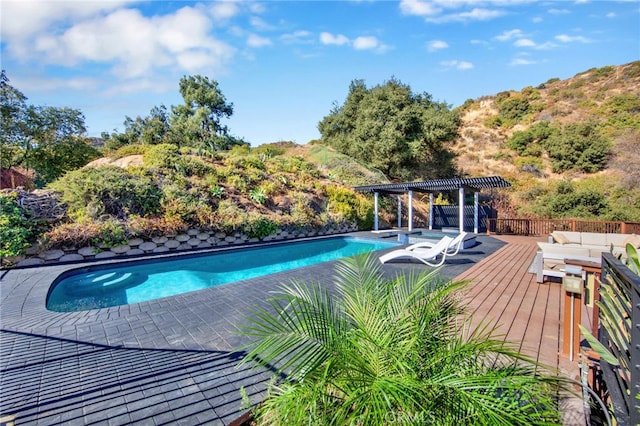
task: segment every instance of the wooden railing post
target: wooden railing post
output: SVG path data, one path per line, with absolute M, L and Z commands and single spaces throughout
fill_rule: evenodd
M 622 221 L 624 222 L 621 222 L 621 234 L 625 234 L 627 233 L 627 229 L 626 222 Z

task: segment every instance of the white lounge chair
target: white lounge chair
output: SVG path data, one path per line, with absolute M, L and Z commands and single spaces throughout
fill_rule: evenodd
M 391 260 L 406 258 L 418 260 L 430 266 L 435 267 L 439 266 L 443 264 L 447 255 L 447 251 L 450 244 L 453 239 L 447 236 L 445 236 L 431 248 L 422 248 L 416 247 L 410 251 L 408 248 L 396 250 L 383 255 L 379 259 L 381 263 L 385 263 Z M 440 261 L 432 263 L 439 257 L 440 257 Z
M 466 232 L 462 232 L 452 239 L 447 249 L 447 256 L 453 256 L 457 255 L 462 248 L 464 244 L 464 240 L 467 234 Z M 419 242 L 411 245 L 406 248 L 407 250 L 424 249 L 428 249 L 434 247 L 439 242 L 427 241 Z

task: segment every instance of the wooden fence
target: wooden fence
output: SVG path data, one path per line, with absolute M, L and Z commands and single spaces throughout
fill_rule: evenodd
M 487 233 L 520 235 L 533 236 L 543 236 L 548 235 L 556 230 L 561 231 L 591 232 L 602 233 L 640 234 L 640 222 L 600 221 L 592 220 L 570 219 L 503 219 L 487 218 Z

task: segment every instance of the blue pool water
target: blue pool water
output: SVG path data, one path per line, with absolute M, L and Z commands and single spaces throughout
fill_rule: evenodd
M 345 237 L 334 237 L 323 239 L 294 242 L 258 247 L 236 249 L 229 251 L 132 262 L 115 265 L 103 265 L 70 271 L 61 275 L 53 284 L 47 299 L 47 309 L 59 312 L 70 312 L 136 303 L 203 289 L 219 285 L 257 277 L 396 246 L 396 243 Z

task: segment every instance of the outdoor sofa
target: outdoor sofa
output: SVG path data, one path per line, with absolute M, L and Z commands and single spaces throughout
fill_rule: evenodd
M 600 264 L 602 252 L 612 252 L 616 257 L 626 258 L 626 244 L 631 243 L 635 248 L 640 248 L 640 235 L 632 234 L 598 233 L 562 231 L 554 231 L 550 236 L 547 243 L 538 242 L 539 250 L 532 266 L 533 272 L 537 273 L 537 282 L 541 283 L 548 277 L 563 277 L 565 273 L 565 260 L 569 259 L 574 260 L 591 262 Z

